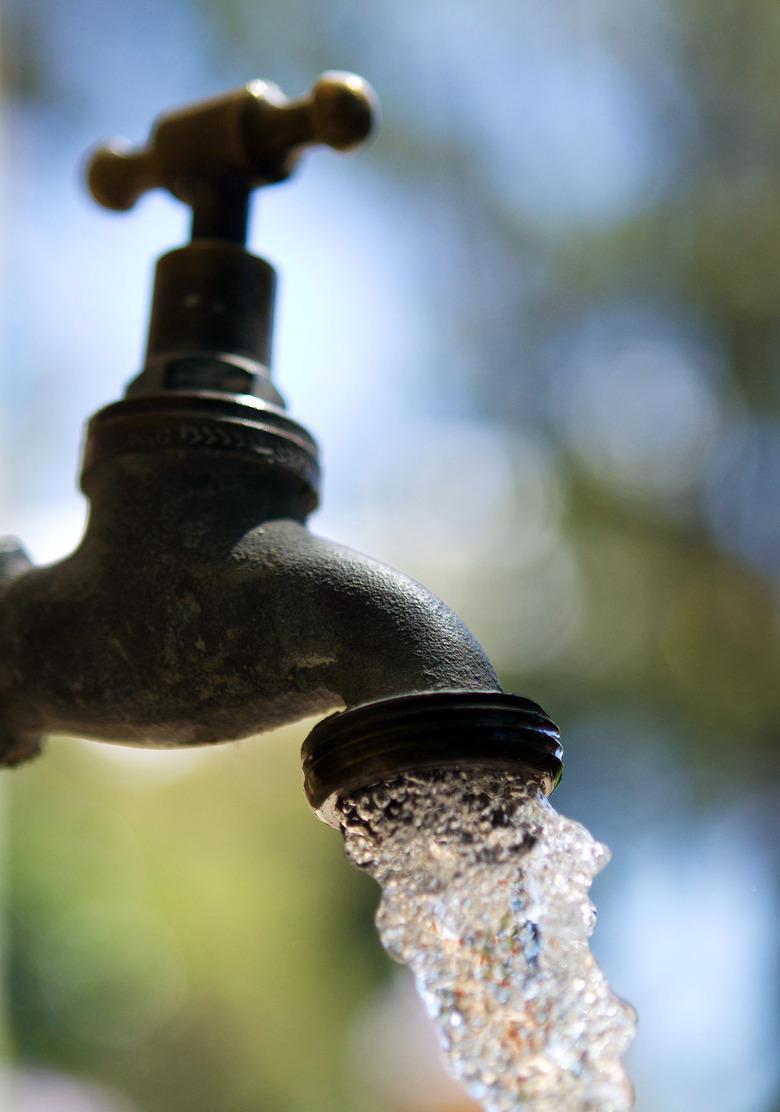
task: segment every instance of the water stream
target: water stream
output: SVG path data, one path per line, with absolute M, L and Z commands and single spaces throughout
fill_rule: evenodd
M 612 993 L 587 944 L 595 923 L 595 911 L 587 893 L 594 875 L 609 861 L 609 851 L 577 823 L 558 815 L 536 786 L 518 775 L 479 770 L 451 770 L 406 775 L 347 796 L 338 807 L 348 856 L 354 865 L 369 872 L 383 888 L 377 923 L 384 946 L 393 958 L 409 965 L 438 1032 L 448 1068 L 490 1112 L 581 1112 L 622 1112 L 632 1107 L 632 1086 L 619 1060 L 635 1035 L 635 1012 Z

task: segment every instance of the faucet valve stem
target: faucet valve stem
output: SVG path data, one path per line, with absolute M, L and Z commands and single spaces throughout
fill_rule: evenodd
M 192 209 L 191 243 L 162 255 L 157 264 L 144 367 L 126 389 L 126 399 L 152 411 L 159 443 L 191 443 L 222 448 L 240 445 L 247 439 L 245 430 L 225 425 L 225 404 L 231 406 L 232 417 L 254 426 L 262 408 L 264 444 L 269 421 L 277 425 L 286 406 L 270 377 L 276 275 L 271 264 L 245 250 L 251 191 L 286 180 L 292 174 L 305 148 L 320 144 L 345 152 L 362 144 L 378 126 L 379 103 L 369 83 L 355 74 L 334 71 L 323 74 L 305 97 L 290 100 L 272 83 L 257 79 L 232 92 L 164 114 L 154 124 L 147 145 L 136 149 L 123 139 L 96 148 L 85 169 L 90 190 L 98 204 L 115 211 L 128 211 L 147 190 L 163 188 Z M 97 437 L 96 423 L 86 453 L 90 466 L 111 447 L 147 442 L 151 417 L 120 402 L 110 413 L 112 431 L 121 417 L 125 436 Z M 311 459 L 303 464 L 309 487 L 308 504 L 316 503 L 316 453 L 308 433 L 296 430 L 296 470 L 301 443 Z M 192 404 L 202 409 L 211 399 L 216 430 L 192 427 Z M 258 460 L 256 435 L 251 453 Z

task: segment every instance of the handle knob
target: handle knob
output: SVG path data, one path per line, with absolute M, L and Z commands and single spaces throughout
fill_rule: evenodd
M 358 75 L 332 71 L 321 76 L 307 96 L 296 100 L 287 99 L 276 85 L 258 80 L 228 94 L 167 114 L 156 121 L 147 146 L 135 151 L 123 140 L 96 149 L 87 166 L 87 182 L 94 199 L 109 210 L 128 211 L 147 190 L 164 188 L 193 208 L 193 238 L 219 238 L 242 242 L 245 235 L 248 198 L 251 189 L 285 180 L 291 175 L 304 149 L 320 143 L 345 152 L 365 142 L 377 125 L 379 113 L 378 100 L 370 85 Z

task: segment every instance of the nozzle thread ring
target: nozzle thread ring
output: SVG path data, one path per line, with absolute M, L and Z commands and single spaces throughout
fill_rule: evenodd
M 304 784 L 309 803 L 323 820 L 335 824 L 334 803 L 349 792 L 406 772 L 446 768 L 479 767 L 520 771 L 537 778 L 544 793 L 549 795 L 559 783 L 563 768 L 563 752 L 558 729 L 538 705 L 525 698 L 500 692 L 447 691 L 414 694 L 370 703 L 327 717 L 312 730 L 302 748 Z

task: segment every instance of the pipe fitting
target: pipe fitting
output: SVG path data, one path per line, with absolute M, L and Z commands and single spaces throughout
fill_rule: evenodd
M 520 771 L 538 782 L 547 796 L 557 787 L 563 768 L 559 731 L 539 706 L 527 699 L 497 691 L 444 691 L 404 696 L 366 704 L 328 717 L 314 727 L 304 743 L 302 753 L 305 791 L 310 805 L 324 821 L 337 827 L 336 804 L 345 794 L 406 772 L 465 767 Z

